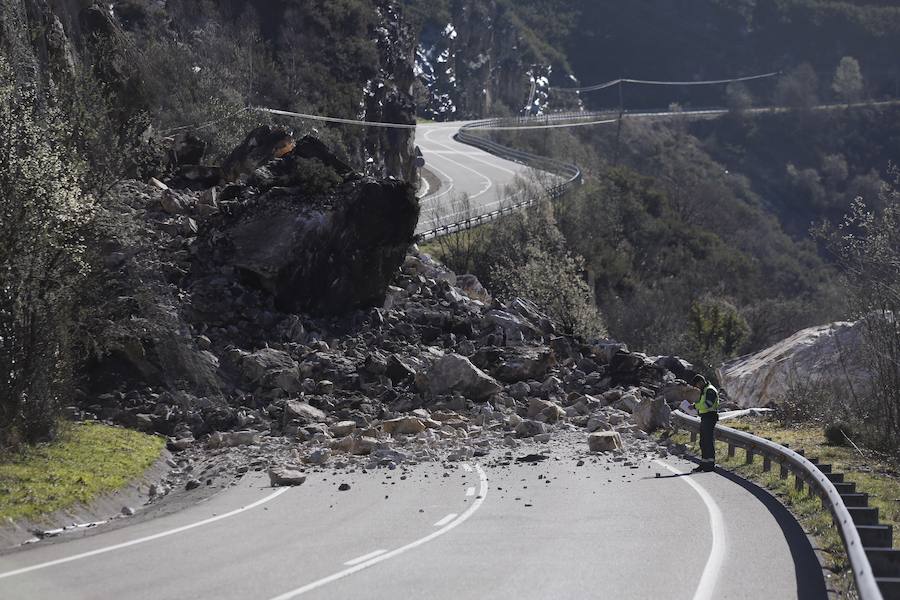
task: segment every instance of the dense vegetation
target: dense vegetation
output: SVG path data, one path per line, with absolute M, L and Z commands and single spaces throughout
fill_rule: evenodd
M 528 72 L 534 64 L 552 67 L 551 84 L 560 88 L 572 87 L 571 74 L 587 85 L 623 77 L 687 81 L 791 70 L 805 63 L 822 82 L 830 83 L 835 67 L 844 56 L 854 56 L 867 76 L 862 97 L 896 97 L 900 88 L 900 68 L 893 59 L 900 50 L 900 6 L 884 0 L 697 0 L 686 3 L 678 0 L 644 0 L 624 3 L 616 0 L 539 0 L 475 2 L 468 0 L 405 0 L 413 19 L 428 40 L 449 23 L 459 25 L 467 11 L 477 10 L 492 17 L 493 37 L 508 39 L 504 32 L 510 27 L 517 31 L 515 48 L 495 48 L 496 76 L 507 77 L 503 72 L 513 67 L 520 71 L 517 95 L 502 93 L 507 109 L 518 113 L 529 94 Z M 660 108 L 676 101 L 686 106 L 721 106 L 727 101 L 723 88 L 628 88 L 623 97 L 628 108 Z M 590 108 L 618 106 L 618 91 L 612 89 L 581 96 Z M 757 96 L 771 102 L 777 96 L 774 82 L 757 82 L 750 87 Z M 574 95 L 559 89 L 551 94 L 556 107 L 570 106 Z M 822 100 L 839 100 L 839 92 L 823 85 Z M 470 85 L 482 85 L 481 79 Z

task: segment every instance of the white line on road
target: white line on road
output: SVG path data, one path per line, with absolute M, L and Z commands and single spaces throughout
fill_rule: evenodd
M 469 196 L 472 200 L 488 192 L 494 185 L 494 181 L 482 173 L 466 165 L 442 155 L 442 160 L 449 162 L 474 174 L 485 180 L 486 186 L 476 194 Z M 446 149 L 453 150 L 449 147 L 430 139 L 430 134 L 436 130 L 426 131 L 424 138 L 430 143 L 437 145 Z M 427 149 L 423 151 L 427 160 Z
M 216 516 L 190 524 L 126 542 L 104 547 L 83 553 L 22 568 L 0 574 L 0 579 L 7 578 L 42 569 L 122 549 L 179 533 L 198 527 L 222 520 L 252 509 L 266 503 L 291 489 L 286 487 L 280 489 L 265 497 L 244 507 Z
M 443 177 L 445 181 L 449 184 L 446 190 L 438 194 L 435 194 L 422 199 L 429 201 L 433 201 L 450 193 L 453 189 L 455 185 L 453 179 L 447 174 L 433 165 L 429 164 L 427 168 L 436 173 L 439 177 Z
M 499 170 L 511 175 L 515 176 L 517 172 L 498 164 L 498 161 L 509 162 L 504 159 L 500 159 L 492 154 L 483 151 L 479 153 L 468 152 L 467 156 L 472 160 L 478 162 L 494 169 Z M 426 132 L 425 137 L 429 142 L 437 145 L 449 151 L 454 151 L 454 147 L 432 140 L 428 134 L 432 132 Z M 449 143 L 458 143 L 453 138 L 454 134 L 450 134 L 446 141 Z M 490 157 L 491 161 L 484 160 L 478 156 L 485 156 Z M 444 155 L 442 158 L 453 161 Z
M 420 174 L 419 177 L 419 188 L 416 195 L 417 199 L 421 199 L 428 195 L 430 191 L 430 185 L 426 177 L 425 177 Z
M 473 470 L 471 466 L 469 464 L 465 463 L 462 465 L 464 470 L 467 472 L 472 472 Z
M 479 496 L 467 510 L 442 528 L 426 536 L 394 550 L 371 559 L 324 578 L 278 596 L 270 600 L 289 600 L 316 589 L 341 579 L 427 543 L 445 534 L 460 525 L 472 516 L 483 503 L 488 491 L 488 481 L 485 473 L 480 465 L 476 465 L 475 469 L 479 475 L 481 492 Z
M 451 513 L 446 516 L 434 524 L 435 527 L 442 527 L 457 517 L 457 513 Z
M 353 566 L 386 553 L 388 551 L 381 549 L 356 558 L 346 562 L 344 564 L 348 566 Z
M 711 550 L 699 583 L 692 600 L 711 600 L 714 596 L 715 586 L 724 562 L 726 550 L 725 529 L 724 521 L 721 511 L 715 501 L 705 488 L 689 477 L 682 479 L 695 490 L 706 505 L 709 515 L 712 538 Z M 685 475 L 687 474 L 656 458 L 655 462 L 677 475 Z
M 475 495 L 475 488 L 476 487 L 472 486 L 467 489 L 466 494 L 467 497 L 471 497 L 471 496 Z

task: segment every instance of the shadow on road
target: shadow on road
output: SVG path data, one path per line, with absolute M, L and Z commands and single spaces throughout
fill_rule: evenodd
M 789 547 L 794 564 L 797 588 L 797 596 L 799 600 L 819 600 L 828 598 L 823 569 L 816 555 L 810 540 L 796 519 L 784 505 L 768 491 L 749 481 L 733 473 L 717 467 L 715 473 L 742 487 L 753 495 L 771 513 L 784 535 Z M 696 475 L 702 477 L 709 474 L 683 473 L 650 478 L 646 479 L 663 479 Z
M 665 475 L 661 475 L 650 477 L 643 477 L 640 479 L 650 479 L 648 480 L 657 479 L 663 479 L 678 478 L 682 477 L 691 476 L 692 474 L 690 471 L 685 473 Z
M 820 600 L 828 597 L 823 571 L 809 538 L 795 518 L 785 506 L 767 490 L 728 471 L 717 469 L 717 473 L 753 494 L 771 513 L 782 530 L 788 543 L 794 564 L 797 584 L 797 595 L 800 600 Z

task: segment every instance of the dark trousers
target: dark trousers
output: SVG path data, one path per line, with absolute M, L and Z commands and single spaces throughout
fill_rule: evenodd
M 715 458 L 714 431 L 718 418 L 717 412 L 710 412 L 700 415 L 701 423 L 700 437 L 701 455 L 704 463 L 715 463 Z

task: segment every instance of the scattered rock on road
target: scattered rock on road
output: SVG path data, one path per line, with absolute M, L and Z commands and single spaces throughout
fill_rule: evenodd
M 591 452 L 607 452 L 623 448 L 621 436 L 618 432 L 611 432 L 603 431 L 589 434 L 588 439 L 589 448 Z
M 270 483 L 273 487 L 280 486 L 295 486 L 303 484 L 306 480 L 306 476 L 300 471 L 281 466 L 269 468 L 268 472 Z

